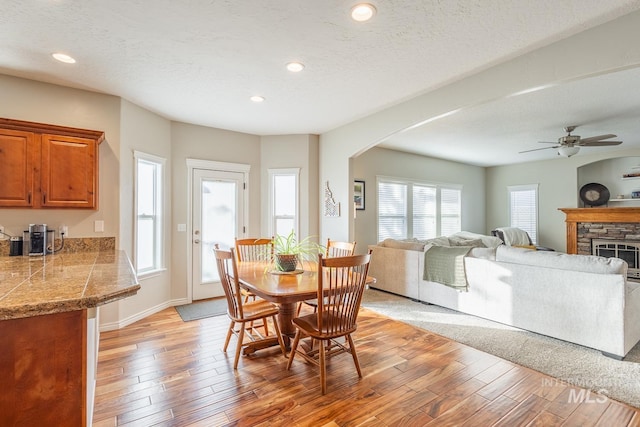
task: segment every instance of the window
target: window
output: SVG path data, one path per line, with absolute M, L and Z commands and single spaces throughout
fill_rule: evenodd
M 377 184 L 378 190 L 378 241 L 388 238 L 404 239 L 409 238 L 426 239 L 454 233 L 461 230 L 461 187 L 454 185 L 422 183 L 388 178 L 378 178 Z
M 292 169 L 269 169 L 270 196 L 270 206 L 269 231 L 274 236 L 278 235 L 287 236 L 293 230 L 298 237 L 298 193 L 299 169 L 296 168 Z
M 538 200 L 538 184 L 532 184 L 530 185 L 508 186 L 509 202 L 510 226 L 519 228 L 527 232 L 532 240 L 533 244 L 537 244 Z
M 135 151 L 134 155 L 135 161 L 135 206 L 136 217 L 135 226 L 135 262 L 137 274 L 145 274 L 160 270 L 164 267 L 163 253 L 164 249 L 163 228 L 163 206 L 162 197 L 164 185 L 164 172 L 165 159 Z

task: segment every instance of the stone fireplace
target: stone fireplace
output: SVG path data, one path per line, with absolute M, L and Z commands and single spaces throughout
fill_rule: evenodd
M 567 253 L 574 254 L 592 254 L 592 239 L 640 240 L 640 208 L 630 207 L 622 207 L 620 208 L 559 208 L 566 214 L 566 237 Z
M 629 207 L 621 208 L 560 208 L 566 215 L 566 231 L 567 253 L 588 255 L 593 254 L 599 254 L 603 256 L 615 256 L 624 259 L 631 247 L 640 247 L 640 208 Z M 638 268 L 637 262 L 632 268 L 630 261 L 630 277 L 639 277 L 640 273 L 631 271 L 633 267 Z

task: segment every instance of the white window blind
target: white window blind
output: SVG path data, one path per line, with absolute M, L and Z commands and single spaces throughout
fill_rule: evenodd
M 538 184 L 531 184 L 533 185 L 508 186 L 510 215 L 510 226 L 519 228 L 527 232 L 532 240 L 533 244 L 537 244 L 538 203 Z
M 462 191 L 459 186 L 423 183 L 384 178 L 378 178 L 377 184 L 378 190 L 378 241 L 388 238 L 402 239 L 406 238 L 427 239 L 454 233 L 461 230 L 461 207 Z
M 461 192 L 459 189 L 445 188 L 441 188 L 441 235 L 449 235 L 461 231 Z
M 421 185 L 413 185 L 413 198 L 412 202 L 413 210 L 413 230 L 412 237 L 419 239 L 427 239 L 437 237 L 437 191 L 436 187 L 425 186 Z
M 394 182 L 378 182 L 378 237 L 380 241 L 389 238 L 403 239 L 407 237 L 407 184 Z

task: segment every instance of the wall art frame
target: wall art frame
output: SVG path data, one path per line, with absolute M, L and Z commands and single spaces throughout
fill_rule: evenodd
M 361 180 L 354 180 L 354 204 L 356 210 L 365 210 L 365 181 Z

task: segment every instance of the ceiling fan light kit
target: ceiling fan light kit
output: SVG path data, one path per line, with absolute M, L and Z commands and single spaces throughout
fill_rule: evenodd
M 612 146 L 621 144 L 623 141 L 606 141 L 606 140 L 617 136 L 613 134 L 608 134 L 595 136 L 586 138 L 582 138 L 578 135 L 571 135 L 577 126 L 576 125 L 563 127 L 567 135 L 558 138 L 557 142 L 540 141 L 540 143 L 558 144 L 553 146 L 529 150 L 519 152 L 522 153 L 547 149 L 557 149 L 557 154 L 564 157 L 570 157 L 578 153 L 581 146 L 597 147 L 598 146 Z
M 570 157 L 578 153 L 579 151 L 579 147 L 573 146 L 561 146 L 559 147 L 558 148 L 558 155 L 565 157 Z

